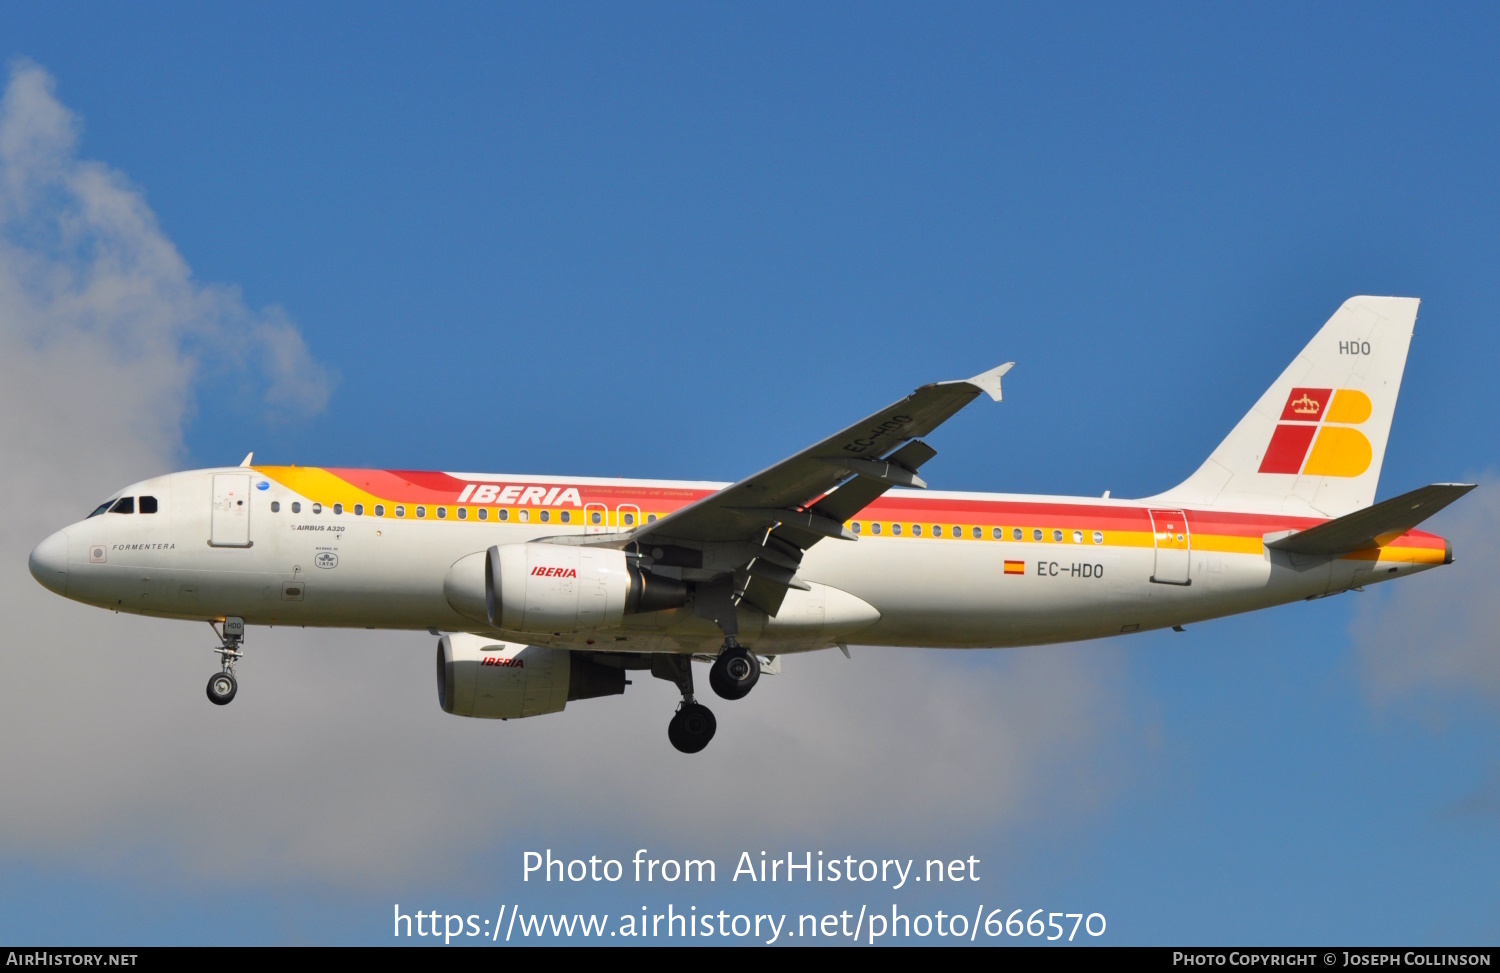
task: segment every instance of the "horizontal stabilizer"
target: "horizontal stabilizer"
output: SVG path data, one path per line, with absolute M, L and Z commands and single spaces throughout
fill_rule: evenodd
M 1267 547 L 1291 553 L 1313 555 L 1337 555 L 1379 547 L 1402 535 L 1475 488 L 1476 484 L 1432 484 L 1316 526 L 1267 543 Z

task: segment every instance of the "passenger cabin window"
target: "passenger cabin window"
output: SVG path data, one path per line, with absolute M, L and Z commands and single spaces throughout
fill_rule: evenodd
M 416 517 L 419 519 L 425 519 L 426 513 L 426 509 L 424 505 L 418 505 L 415 509 Z
M 377 504 L 374 508 L 374 516 L 379 517 L 383 517 L 385 514 L 385 510 L 383 504 Z
M 498 519 L 501 521 L 507 521 L 509 518 L 509 513 L 508 509 L 500 509 L 498 512 Z
M 529 511 L 524 509 L 518 511 L 518 520 L 522 522 L 529 522 Z
M 460 507 L 457 511 L 457 515 L 458 519 L 463 520 L 467 520 L 467 508 Z
M 648 514 L 647 518 L 647 522 L 650 523 L 657 521 L 657 516 L 654 514 Z
M 122 514 L 130 514 L 134 513 L 134 497 L 121 497 L 109 509 L 109 513 Z
M 898 522 L 891 525 L 891 534 L 897 536 L 901 535 L 901 526 Z
M 570 511 L 560 511 L 560 523 L 570 523 Z
M 437 507 L 437 519 L 446 519 L 446 507 Z
M 854 522 L 852 525 L 852 532 L 856 534 L 861 534 L 861 526 L 859 522 Z
M 541 510 L 539 516 L 539 518 L 542 523 L 547 523 L 550 519 L 550 512 L 546 510 Z
M 1081 531 L 1074 530 L 1073 535 L 1073 542 L 1076 544 L 1083 542 L 1083 535 Z
M 912 536 L 922 536 L 922 530 L 921 525 L 915 523 L 912 527 Z
M 364 512 L 364 508 L 363 504 L 358 503 L 354 505 L 352 512 L 356 516 L 363 516 Z
M 301 505 L 299 501 L 294 501 L 291 506 L 291 513 L 301 513 Z
M 625 513 L 623 516 L 623 521 L 626 526 L 633 526 L 634 522 L 634 513 Z
M 312 505 L 311 510 L 313 514 L 320 514 L 322 511 L 322 506 L 320 502 L 314 502 Z
M 1103 538 L 1102 532 L 1096 531 L 1092 534 L 1093 538 L 1093 542 L 1097 545 L 1102 544 Z
M 1003 528 L 996 527 L 992 529 L 992 538 L 996 540 L 1000 540 L 1003 538 L 1004 534 Z
M 280 505 L 279 501 L 271 501 L 270 508 L 271 512 L 275 513 L 280 511 Z
M 595 511 L 590 514 L 590 522 L 595 525 L 601 524 L 602 520 L 601 512 Z
M 1058 543 L 1062 542 L 1063 538 L 1063 531 L 1054 529 L 1053 534 L 1053 541 Z
M 343 507 L 342 503 L 335 503 L 333 506 L 333 513 L 336 515 L 342 515 L 343 511 Z
M 140 514 L 154 514 L 158 512 L 158 500 L 153 496 L 146 496 L 142 495 L 139 499 L 138 509 Z
M 394 515 L 398 518 L 404 518 L 405 514 L 405 510 L 404 505 L 396 505 L 394 509 Z
M 877 522 L 871 524 L 871 531 L 872 535 L 879 535 L 881 532 L 881 525 Z
M 1023 540 L 1023 532 L 1021 528 L 1014 528 L 1012 532 L 1013 540 L 1018 541 Z
M 478 518 L 481 522 L 487 520 L 487 515 L 488 513 L 487 508 L 479 508 L 478 513 Z
M 974 527 L 972 530 L 972 537 L 975 539 L 982 539 L 982 529 L 978 527 Z M 998 530 L 997 535 L 998 537 Z

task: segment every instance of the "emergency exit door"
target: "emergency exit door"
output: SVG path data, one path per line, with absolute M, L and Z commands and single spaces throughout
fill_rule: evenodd
M 213 474 L 213 489 L 210 545 L 220 547 L 251 547 L 249 532 L 250 506 L 250 474 Z
M 1150 510 L 1155 548 L 1155 568 L 1150 581 L 1157 583 L 1183 585 L 1190 585 L 1191 547 L 1191 536 L 1183 510 Z

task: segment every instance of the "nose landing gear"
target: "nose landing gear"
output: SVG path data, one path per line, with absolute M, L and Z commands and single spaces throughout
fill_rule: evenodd
M 220 706 L 226 705 L 233 700 L 237 692 L 237 681 L 233 673 L 234 667 L 243 654 L 244 623 L 241 617 L 226 617 L 221 628 L 210 622 L 220 639 L 220 646 L 214 650 L 220 657 L 222 671 L 212 676 L 207 685 L 206 691 L 209 701 Z

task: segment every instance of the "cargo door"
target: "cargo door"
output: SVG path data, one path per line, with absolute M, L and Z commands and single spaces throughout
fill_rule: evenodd
M 1150 580 L 1156 583 L 1182 585 L 1190 585 L 1191 549 L 1191 537 L 1184 513 L 1180 510 L 1150 510 L 1155 548 L 1155 569 Z
M 250 489 L 251 477 L 248 473 L 213 474 L 213 490 L 210 545 L 218 547 L 247 547 L 251 545 L 249 530 L 250 510 Z

